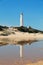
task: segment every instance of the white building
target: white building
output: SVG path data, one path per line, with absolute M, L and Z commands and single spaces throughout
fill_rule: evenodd
M 23 13 L 21 13 L 20 16 L 20 26 L 23 26 Z

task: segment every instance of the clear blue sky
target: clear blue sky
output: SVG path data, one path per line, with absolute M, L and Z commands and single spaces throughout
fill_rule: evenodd
M 20 14 L 22 11 L 24 15 L 24 26 L 29 26 L 29 25 L 33 27 L 34 28 L 38 29 L 43 30 L 43 0 L 0 0 L 0 25 L 14 26 L 19 26 L 20 22 L 19 20 Z

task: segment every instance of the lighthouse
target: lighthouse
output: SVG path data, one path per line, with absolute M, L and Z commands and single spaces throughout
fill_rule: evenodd
M 20 26 L 23 26 L 23 13 L 21 13 L 20 16 Z

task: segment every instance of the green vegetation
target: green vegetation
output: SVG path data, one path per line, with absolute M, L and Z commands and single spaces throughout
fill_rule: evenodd
M 15 28 L 22 32 L 26 32 L 33 33 L 43 33 L 43 31 L 42 31 L 35 29 L 33 29 L 30 25 L 29 28 L 22 26 L 20 27 L 13 27 Z
M 5 26 L 0 26 L 0 31 L 5 31 L 5 33 L 1 35 L 5 35 L 5 36 L 12 33 L 12 34 L 16 34 L 14 32 L 14 29 L 17 29 L 18 31 L 31 33 L 43 33 L 43 31 L 42 31 L 32 28 L 30 25 L 29 28 L 23 26 L 19 27 L 11 27 L 13 30 L 9 31 L 6 30 L 9 30 L 9 27 Z
M 6 26 L 1 26 L 0 24 L 0 31 L 4 31 L 2 30 L 7 29 L 9 28 Z

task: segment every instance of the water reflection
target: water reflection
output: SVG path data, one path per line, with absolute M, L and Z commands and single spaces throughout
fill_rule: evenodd
M 4 46 L 9 44 L 8 43 L 2 42 L 0 42 L 0 46 Z
M 16 43 L 19 45 L 20 49 L 20 56 L 22 59 L 23 55 L 23 46 L 27 44 L 31 45 L 33 42 L 37 42 L 37 40 L 31 40 L 27 41 L 20 41 Z
M 13 64 L 13 60 L 15 64 L 16 61 L 21 61 L 21 62 L 24 61 L 23 62 L 27 60 L 34 60 L 34 62 L 36 58 L 38 60 L 39 59 L 43 59 L 43 41 L 38 41 L 37 43 L 37 40 L 30 40 L 30 41 L 26 43 L 26 41 L 24 42 L 25 41 L 21 41 L 16 43 L 10 42 L 12 43 L 6 43 L 9 41 L 6 42 L 5 40 L 1 41 L 3 40 L 0 41 L 0 47 L 1 45 L 0 50 L 0 58 L 1 62 L 10 61 L 10 64 L 12 62 Z M 18 59 L 19 60 L 17 60 L 17 59 Z M 21 60 L 21 59 L 22 59 L 22 60 Z
M 6 45 L 9 44 L 18 45 L 16 44 L 20 45 L 24 45 L 29 44 L 30 46 L 33 42 L 37 42 L 39 40 L 34 40 L 24 41 L 26 40 L 20 41 L 16 41 L 15 43 L 15 40 L 11 40 L 7 38 L 2 38 L 0 41 L 0 46 Z
M 20 51 L 20 56 L 22 59 L 23 55 L 23 46 L 27 44 L 31 45 L 33 42 L 37 42 L 37 40 L 33 40 L 25 41 L 26 40 L 22 41 L 19 41 L 15 43 L 11 40 L 7 39 L 3 39 L 5 38 L 1 39 L 0 44 L 0 46 L 3 46 L 11 44 L 14 45 L 19 45 Z

